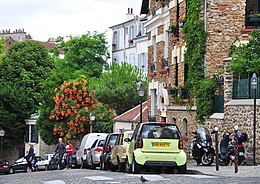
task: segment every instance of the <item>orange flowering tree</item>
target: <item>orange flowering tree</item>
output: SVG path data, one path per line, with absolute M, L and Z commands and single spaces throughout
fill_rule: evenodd
M 94 91 L 89 88 L 87 81 L 84 76 L 81 80 L 77 81 L 66 81 L 61 85 L 60 89 L 55 89 L 56 94 L 54 98 L 53 98 L 55 105 L 49 117 L 54 124 L 53 130 L 53 134 L 68 139 L 74 139 L 82 136 L 88 132 L 90 123 L 89 116 L 91 113 L 95 113 L 96 117 L 96 122 L 100 124 L 98 131 L 103 131 L 99 129 L 104 125 L 111 125 L 111 121 L 113 118 L 113 111 L 108 105 L 104 105 L 97 101 L 93 95 Z

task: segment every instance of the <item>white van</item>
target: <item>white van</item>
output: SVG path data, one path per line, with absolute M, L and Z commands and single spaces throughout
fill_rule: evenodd
M 86 135 L 82 139 L 80 147 L 77 151 L 76 154 L 76 161 L 78 166 L 85 167 L 87 166 L 87 155 L 90 149 L 90 148 L 95 141 L 95 140 L 100 139 L 105 139 L 108 134 L 104 133 L 90 133 Z

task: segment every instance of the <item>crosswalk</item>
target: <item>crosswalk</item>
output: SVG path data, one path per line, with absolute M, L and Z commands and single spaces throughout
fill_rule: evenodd
M 168 178 L 161 175 L 151 174 L 124 174 L 125 178 L 133 179 L 137 178 L 140 179 L 142 175 L 146 180 L 151 181 L 164 181 L 170 180 L 172 179 Z M 104 181 L 105 183 L 112 184 L 117 184 L 122 182 L 118 181 L 117 182 L 118 178 L 116 178 L 105 176 L 98 175 L 94 176 L 87 176 L 83 178 L 94 181 Z M 183 175 L 181 176 L 194 178 L 201 179 L 211 179 L 218 178 L 217 176 L 201 175 L 195 175 L 189 174 L 191 175 L 186 174 L 188 175 Z M 48 181 L 44 181 L 43 184 L 65 184 L 65 182 L 61 180 L 52 180 Z

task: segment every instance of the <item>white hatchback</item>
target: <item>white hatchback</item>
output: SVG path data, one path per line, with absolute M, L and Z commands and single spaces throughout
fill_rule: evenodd
M 41 159 L 42 160 L 39 160 L 36 164 L 36 170 L 49 170 L 49 163 L 51 159 L 53 156 L 53 154 L 46 154 L 42 156 Z

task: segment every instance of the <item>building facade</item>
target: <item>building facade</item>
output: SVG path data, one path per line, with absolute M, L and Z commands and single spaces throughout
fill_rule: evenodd
M 114 61 L 118 63 L 126 62 L 139 68 L 144 70 L 145 73 L 147 73 L 148 62 L 147 39 L 146 31 L 144 27 L 144 25 L 146 21 L 146 16 L 142 16 L 140 17 L 136 15 L 133 14 L 133 10 L 132 8 L 128 8 L 128 13 L 126 14 L 127 20 L 124 22 L 110 27 L 113 33 L 112 38 L 112 61 Z
M 185 38 L 180 21 L 186 17 L 187 5 L 187 0 L 142 0 L 141 13 L 147 15 L 147 22 L 145 26 L 148 37 L 148 83 L 149 81 L 148 113 L 150 117 L 154 117 L 158 121 L 163 121 L 173 123 L 177 123 L 186 141 L 185 146 L 188 152 L 188 146 L 192 138 L 191 132 L 196 130 L 200 126 L 204 126 L 196 123 L 195 117 L 196 113 L 196 106 L 192 107 L 188 110 L 186 104 L 188 100 L 184 98 L 178 99 L 173 98 L 171 94 L 166 95 L 172 85 L 178 89 L 178 96 L 188 77 L 188 66 L 185 61 Z M 204 73 L 205 77 L 210 78 L 224 69 L 225 59 L 228 58 L 231 46 L 235 42 L 245 43 L 248 41 L 249 33 L 256 29 L 260 28 L 258 23 L 251 20 L 250 15 L 260 13 L 259 1 L 255 0 L 246 0 L 226 1 L 222 0 L 210 1 L 201 1 L 201 18 L 204 22 L 204 28 L 207 34 L 206 45 L 206 53 L 204 59 Z M 218 95 L 223 99 L 222 109 L 219 114 L 214 114 L 213 118 L 207 121 L 205 125 L 212 129 L 215 126 L 220 126 L 219 122 L 222 122 L 222 128 L 229 128 L 235 125 L 248 132 L 253 132 L 249 127 L 253 124 L 246 122 L 249 116 L 252 121 L 252 113 L 245 113 L 252 108 L 249 101 L 245 104 L 242 99 L 234 102 L 232 98 L 227 97 L 232 89 L 233 81 L 230 84 L 230 76 L 221 75 L 225 80 L 221 85 Z M 171 31 L 171 25 L 178 24 L 177 31 Z M 259 118 L 259 105 L 258 103 L 257 112 Z M 251 136 L 249 142 L 253 142 Z

